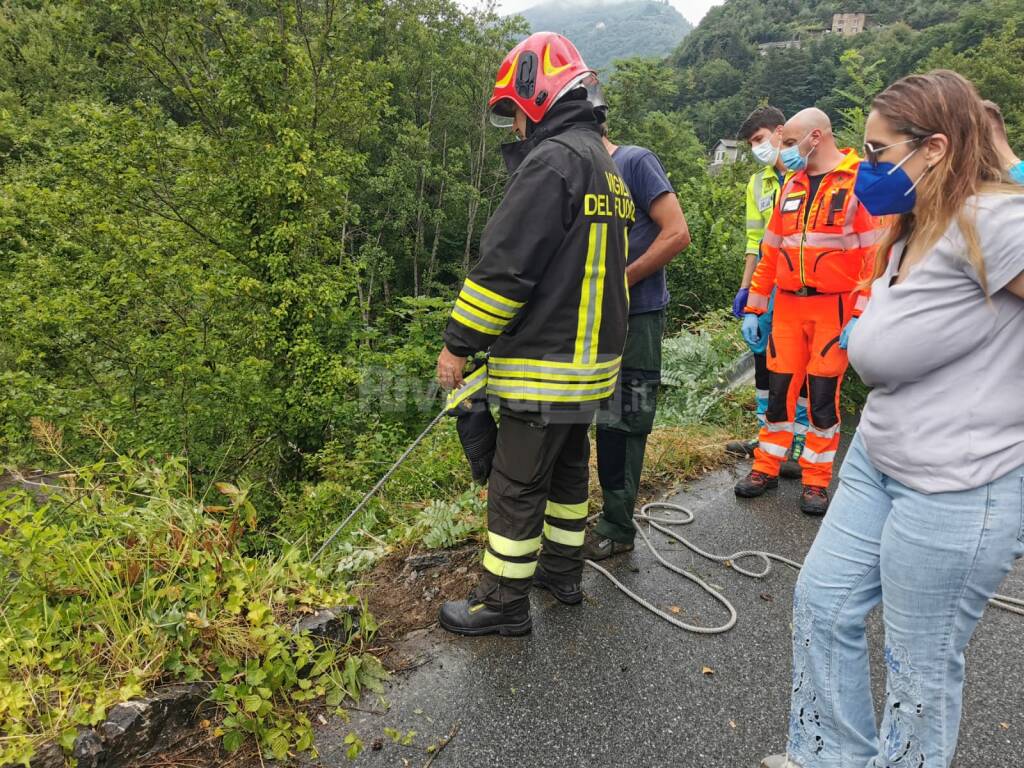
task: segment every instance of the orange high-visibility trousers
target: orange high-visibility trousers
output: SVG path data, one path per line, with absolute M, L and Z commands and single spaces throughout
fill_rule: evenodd
M 809 421 L 805 447 L 800 459 L 804 485 L 827 487 L 832 479 L 832 466 L 839 444 L 841 383 L 848 365 L 847 353 L 838 346 L 842 330 L 852 316 L 854 300 L 853 294 L 824 294 L 803 297 L 779 289 L 775 296 L 773 325 L 767 351 L 769 374 L 769 401 L 765 424 L 761 430 L 752 468 L 773 477 L 777 475 L 792 443 L 798 396 L 806 381 Z

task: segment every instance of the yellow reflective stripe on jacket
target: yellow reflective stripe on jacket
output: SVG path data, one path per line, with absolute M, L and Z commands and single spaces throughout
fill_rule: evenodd
M 546 539 L 552 542 L 574 547 L 578 547 L 584 545 L 585 535 L 585 531 L 569 531 L 555 527 L 546 522 L 544 522 L 543 534 Z
M 460 292 L 460 299 L 477 305 L 490 313 L 504 318 L 511 319 L 523 304 L 519 302 L 514 302 L 501 298 L 496 298 L 497 294 L 481 287 L 467 279 Z
M 488 386 L 488 392 L 504 399 L 544 403 L 555 402 L 565 403 L 597 401 L 611 397 L 616 389 L 613 381 L 603 389 L 594 391 L 587 391 L 576 388 L 569 388 L 560 390 L 543 388 L 538 385 L 529 386 L 517 383 L 513 386 L 496 383 L 492 378 Z
M 491 374 L 496 378 L 501 378 L 507 381 L 539 381 L 557 383 L 589 383 L 604 382 L 615 379 L 619 370 L 613 370 L 602 373 L 585 375 L 575 374 L 545 374 L 504 369 L 494 368 Z
M 482 333 L 495 336 L 500 335 L 504 328 L 504 324 L 493 323 L 473 316 L 466 312 L 461 305 L 457 303 L 452 312 L 452 319 L 467 327 L 478 331 Z
M 491 359 L 490 372 L 493 377 L 503 379 L 507 382 L 514 381 L 530 382 L 535 381 L 559 383 L 581 383 L 579 384 L 613 381 L 618 374 L 620 358 L 616 358 L 613 366 L 583 366 L 568 369 L 549 367 L 542 364 L 528 365 L 508 365 Z
M 498 534 L 488 531 L 488 543 L 490 547 L 496 554 L 508 557 L 524 557 L 535 553 L 541 548 L 541 536 L 519 541 L 507 538 Z
M 604 390 L 615 385 L 615 378 L 604 377 L 600 380 L 592 382 L 588 381 L 558 381 L 552 382 L 527 379 L 503 377 L 492 370 L 489 375 L 488 389 L 511 388 L 515 387 L 562 393 L 578 392 L 583 393 L 590 393 Z
M 518 579 L 532 578 L 535 572 L 537 564 L 536 560 L 524 563 L 509 562 L 498 557 L 485 549 L 483 560 L 483 566 L 489 572 L 499 577 Z
M 509 323 L 509 318 L 497 316 L 465 299 L 460 296 L 456 302 L 456 306 L 463 312 L 477 321 L 489 326 L 494 326 L 503 329 Z
M 603 300 L 607 238 L 607 224 L 596 222 L 589 227 L 588 250 L 581 290 L 581 298 L 579 306 L 574 361 L 581 363 L 591 363 L 595 361 L 597 348 Z
M 578 520 L 587 517 L 588 511 L 588 502 L 583 502 L 571 504 L 560 503 L 548 500 L 546 507 L 545 515 L 552 518 L 571 520 Z
M 446 409 L 451 411 L 478 392 L 487 386 L 488 378 L 488 373 L 487 366 L 483 365 L 464 378 L 463 385 L 449 394 L 446 400 Z
M 507 298 L 467 278 L 464 283 L 451 314 L 452 319 L 469 328 L 488 335 L 499 336 L 524 303 Z
M 621 356 L 583 366 L 575 362 L 543 359 L 519 358 L 514 358 L 491 356 L 488 361 L 496 371 L 500 369 L 506 372 L 519 371 L 544 374 L 579 373 L 583 375 L 594 375 L 604 372 L 611 372 L 617 370 L 621 362 Z
M 513 314 L 524 306 L 525 302 L 517 301 L 507 298 L 467 278 L 464 282 L 464 290 L 468 289 L 472 293 L 486 298 L 492 301 L 499 307 Z
M 614 393 L 622 357 L 586 365 L 555 361 L 492 357 L 488 364 L 488 390 L 489 394 L 509 399 L 534 402 L 583 402 L 605 399 Z

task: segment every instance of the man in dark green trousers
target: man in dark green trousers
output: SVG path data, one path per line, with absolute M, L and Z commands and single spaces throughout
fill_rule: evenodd
M 629 232 L 626 278 L 630 288 L 629 322 L 617 393 L 610 407 L 598 415 L 597 434 L 598 473 L 603 495 L 603 511 L 595 527 L 588 533 L 584 546 L 584 558 L 599 560 L 633 549 L 635 531 L 633 516 L 647 440 L 654 422 L 661 367 L 661 346 L 669 297 L 665 272 L 665 266 L 691 242 L 684 214 L 665 170 L 655 154 L 642 147 L 613 144 L 608 137 L 607 122 L 602 127 L 604 142 L 632 195 L 636 206 L 636 220 Z

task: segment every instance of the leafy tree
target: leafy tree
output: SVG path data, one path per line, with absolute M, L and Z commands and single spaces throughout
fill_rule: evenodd
M 834 98 L 843 106 L 838 106 L 835 111 L 840 115 L 841 124 L 835 132 L 839 146 L 860 147 L 863 139 L 869 103 L 884 87 L 878 71 L 885 61 L 879 61 L 866 65 L 863 56 L 857 49 L 850 49 L 843 53 L 840 60 L 842 68 L 841 84 L 834 92 Z
M 996 35 L 985 38 L 977 47 L 955 53 L 952 44 L 948 44 L 931 55 L 925 64 L 928 69 L 942 67 L 955 70 L 972 80 L 983 97 L 991 99 L 999 104 L 1004 114 L 1011 145 L 1020 148 L 1024 147 L 1024 12 L 1016 18 L 1007 20 Z
M 185 454 L 197 473 L 253 471 L 272 486 L 313 472 L 312 458 L 332 440 L 349 446 L 370 420 L 414 426 L 420 416 L 403 405 L 387 412 L 359 397 L 367 366 L 379 353 L 401 349 L 407 325 L 429 316 L 436 345 L 443 311 L 435 304 L 396 314 L 402 297 L 451 290 L 475 253 L 480 227 L 500 189 L 498 134 L 485 121 L 486 100 L 499 60 L 523 28 L 484 12 L 466 14 L 452 0 L 303 0 L 299 2 L 208 2 L 196 5 L 150 0 L 113 4 L 85 1 L 4 7 L 0 51 L 12 63 L 0 79 L 0 170 L 0 262 L 7 278 L 0 294 L 0 434 L 6 456 L 30 460 L 29 418 L 43 416 L 66 428 L 72 453 L 84 459 L 98 448 L 77 430 L 81 422 L 102 423 L 122 448 Z M 429 365 L 420 353 L 409 357 L 422 377 Z

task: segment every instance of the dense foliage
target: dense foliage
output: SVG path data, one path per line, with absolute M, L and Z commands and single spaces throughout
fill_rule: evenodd
M 601 71 L 607 70 L 615 60 L 637 56 L 662 57 L 671 53 L 692 29 L 690 23 L 672 6 L 664 0 L 548 0 L 521 12 L 533 31 L 550 31 L 562 33 L 572 40 L 588 64 Z
M 278 758 L 313 747 L 312 726 L 304 707 L 315 699 L 334 707 L 365 689 L 379 691 L 386 675 L 377 658 L 365 652 L 376 630 L 373 620 L 345 592 L 333 587 L 293 549 L 281 557 L 253 557 L 241 552 L 240 541 L 258 522 L 247 488 L 226 484 L 189 492 L 187 469 L 177 460 L 159 464 L 121 456 L 67 472 L 46 501 L 21 490 L 0 495 L 0 563 L 4 569 L 0 627 L 0 764 L 25 761 L 44 739 L 53 739 L 69 751 L 80 727 L 99 724 L 111 705 L 141 695 L 158 681 L 208 681 L 211 698 L 224 712 L 215 729 L 229 751 L 254 736 L 265 754 Z M 321 606 L 342 606 L 348 642 L 325 644 L 290 632 L 290 621 Z M 51 427 L 36 425 L 56 457 L 61 455 L 60 434 Z
M 351 445 L 374 424 L 403 423 L 410 413 L 402 402 L 389 412 L 359 397 L 366 370 L 388 361 L 388 371 L 422 373 L 435 349 L 446 302 L 431 298 L 457 281 L 474 255 L 478 233 L 502 185 L 495 145 L 503 137 L 486 123 L 484 110 L 494 70 L 518 31 L 514 22 L 465 14 L 450 0 L 174 3 L 146 0 L 115 4 L 87 1 L 6 4 L 0 17 L 0 126 L 0 270 L 0 446 L 7 457 L 26 458 L 29 415 L 50 419 L 68 429 L 69 451 L 84 458 L 98 446 L 76 438 L 82 419 L 100 421 L 118 446 L 182 453 L 196 472 L 248 470 L 274 484 L 314 473 L 317 453 L 334 444 Z
M 908 3 L 856 0 L 829 3 L 824 0 L 730 0 L 710 10 L 698 28 L 685 39 L 670 59 L 673 91 L 661 108 L 681 109 L 706 145 L 734 135 L 743 118 L 760 102 L 772 103 L 788 114 L 814 104 L 836 116 L 847 103 L 843 91 L 850 86 L 850 69 L 843 66 L 843 55 L 855 50 L 867 65 L 876 65 L 879 81 L 884 85 L 910 73 L 939 66 L 952 67 L 977 80 L 983 95 L 1003 105 L 1014 142 L 1024 142 L 1024 65 L 1018 49 L 1024 29 L 1024 6 L 1015 0 L 918 0 Z M 845 37 L 826 33 L 835 12 L 868 12 L 870 28 L 858 36 Z M 759 51 L 758 44 L 798 39 L 801 48 Z M 977 48 L 984 43 L 988 46 L 983 55 Z

